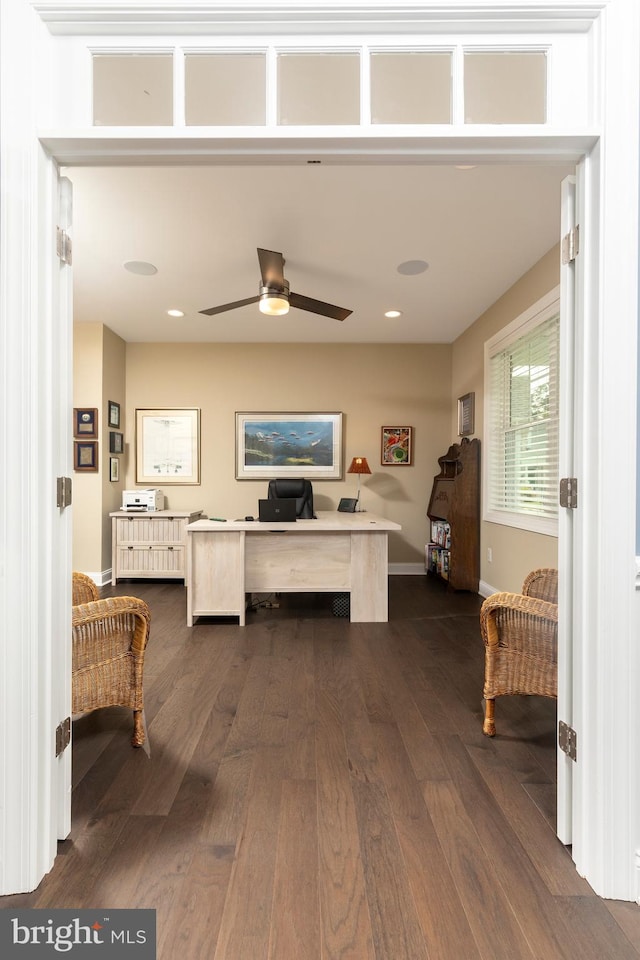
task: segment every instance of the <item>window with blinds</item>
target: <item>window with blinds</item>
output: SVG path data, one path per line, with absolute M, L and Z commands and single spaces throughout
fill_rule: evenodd
M 486 453 L 488 460 L 485 519 L 546 533 L 557 534 L 558 493 L 559 383 L 559 313 L 556 301 L 525 325 L 519 325 L 514 335 L 496 339 L 488 344 L 486 373 L 488 389 Z

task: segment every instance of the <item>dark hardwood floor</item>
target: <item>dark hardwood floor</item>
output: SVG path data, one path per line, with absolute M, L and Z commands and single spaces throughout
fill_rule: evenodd
M 575 870 L 569 853 L 555 837 L 555 703 L 541 698 L 503 698 L 496 703 L 497 737 L 490 741 L 481 733 L 483 653 L 478 620 L 480 597 L 448 592 L 439 582 L 421 577 L 390 577 L 390 623 L 356 624 L 332 615 L 331 596 L 280 596 L 280 609 L 257 608 L 243 629 L 235 621 L 201 620 L 186 628 L 184 586 L 174 583 L 124 582 L 102 594 L 133 594 L 149 602 L 153 629 L 146 658 L 145 691 L 150 753 L 130 748 L 131 713 L 120 709 L 98 711 L 73 722 L 73 826 L 50 873 L 33 893 L 0 898 L 0 907 L 151 907 L 157 910 L 158 957 L 164 960 L 635 960 L 640 957 L 640 907 L 599 899 Z

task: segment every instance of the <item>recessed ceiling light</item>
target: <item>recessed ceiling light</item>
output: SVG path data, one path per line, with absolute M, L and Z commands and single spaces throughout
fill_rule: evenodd
M 429 265 L 425 260 L 408 260 L 398 265 L 397 272 L 403 275 L 418 275 L 426 271 Z
M 458 170 L 464 171 L 468 170 L 475 169 L 476 165 L 468 164 L 459 164 L 454 167 Z
M 384 316 L 388 318 L 396 318 L 402 316 L 401 311 L 397 310 L 390 310 L 385 312 Z
M 125 270 L 137 275 L 151 276 L 157 273 L 157 267 L 149 262 L 135 260 L 124 262 L 123 266 Z
M 184 312 L 178 309 L 169 309 L 168 311 L 167 309 L 167 314 L 172 317 L 181 318 L 179 317 L 184 317 Z

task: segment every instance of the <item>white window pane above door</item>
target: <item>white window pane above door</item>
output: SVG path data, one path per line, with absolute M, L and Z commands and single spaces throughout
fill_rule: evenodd
M 315 53 L 280 53 L 277 60 L 278 110 L 278 125 L 351 125 L 360 123 L 360 59 L 357 53 Z
M 375 124 L 396 123 L 419 124 L 451 123 L 451 53 L 405 52 L 395 53 L 377 52 L 371 54 L 370 65 L 371 87 L 371 121 Z
M 266 121 L 266 58 L 263 53 L 249 54 L 217 54 L 185 55 L 185 113 L 187 125 L 264 125 Z
M 135 53 L 119 55 L 93 55 L 93 125 L 98 126 L 164 126 L 173 124 L 173 58 L 171 54 L 142 54 Z
M 495 124 L 519 123 L 528 124 L 541 124 L 546 122 L 547 64 L 546 54 L 540 51 L 522 52 L 466 52 L 464 56 L 464 111 L 465 123 L 472 124 L 490 123 Z

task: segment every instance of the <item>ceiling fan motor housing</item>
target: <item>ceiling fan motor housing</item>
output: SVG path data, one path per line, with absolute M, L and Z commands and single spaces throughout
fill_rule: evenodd
M 290 284 L 284 278 L 281 284 L 276 284 L 272 283 L 264 285 L 260 284 L 259 289 L 260 297 L 274 296 L 289 299 Z

